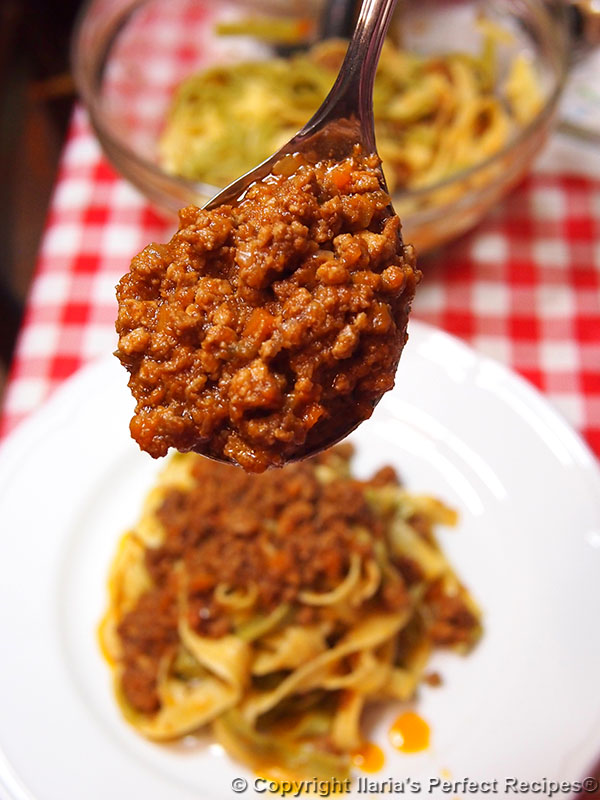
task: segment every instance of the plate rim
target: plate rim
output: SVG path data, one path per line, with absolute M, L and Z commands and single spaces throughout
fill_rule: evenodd
M 104 356 L 85 364 L 70 377 L 60 384 L 40 407 L 20 423 L 0 444 L 0 492 L 13 473 L 17 474 L 39 439 L 40 431 L 44 436 L 51 434 L 68 422 L 69 395 L 77 396 L 77 386 L 89 382 L 95 373 L 101 374 L 107 370 L 116 371 L 119 367 L 112 358 Z M 477 351 L 464 341 L 436 327 L 414 319 L 409 329 L 415 334 L 415 338 L 423 341 L 435 337 L 447 343 L 458 352 L 468 356 L 476 364 L 491 364 L 501 379 L 506 380 L 528 401 L 542 410 L 579 468 L 584 469 L 589 476 L 591 483 L 600 489 L 600 465 L 595 455 L 585 440 L 543 394 L 525 378 L 498 361 Z M 39 800 L 39 795 L 34 795 L 14 769 L 0 742 L 0 789 L 7 794 L 6 800 Z M 124 381 L 123 392 L 127 392 Z

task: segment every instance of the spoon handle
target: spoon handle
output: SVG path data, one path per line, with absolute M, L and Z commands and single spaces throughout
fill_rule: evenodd
M 350 39 L 354 29 L 354 24 L 355 12 L 358 6 L 357 0 L 326 0 L 324 10 L 321 15 L 319 27 L 319 39 L 338 38 L 345 38 Z
M 373 87 L 377 66 L 383 43 L 397 0 L 363 0 L 358 20 L 343 63 L 335 83 L 321 107 L 307 125 L 302 134 L 313 133 L 336 119 L 347 119 L 357 116 L 362 135 L 363 144 L 368 152 L 375 151 L 375 142 L 373 116 Z
M 313 164 L 324 159 L 340 161 L 352 155 L 356 144 L 361 144 L 365 154 L 376 153 L 373 113 L 373 86 L 378 62 L 386 32 L 397 0 L 363 0 L 357 24 L 339 73 L 334 85 L 321 106 L 307 124 L 278 151 L 255 168 L 227 186 L 203 207 L 209 209 L 228 203 L 237 202 L 249 186 L 270 174 L 274 166 L 284 155 L 301 153 Z M 387 192 L 385 180 L 381 173 L 381 187 Z M 394 213 L 390 203 L 390 214 Z

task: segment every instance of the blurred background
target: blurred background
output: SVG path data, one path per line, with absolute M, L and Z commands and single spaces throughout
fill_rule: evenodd
M 44 0 L 1 0 L 0 8 L 0 156 L 2 183 L 0 194 L 0 399 L 23 309 L 27 290 L 34 267 L 59 158 L 75 95 L 69 67 L 69 40 L 74 19 L 81 4 L 80 0 L 62 0 L 58 3 L 49 3 Z
M 51 4 L 41 0 L 1 0 L 0 7 L 0 154 L 3 178 L 0 201 L 0 404 L 32 274 L 34 269 L 59 160 L 75 98 L 75 88 L 69 62 L 70 40 L 74 22 L 84 0 L 66 0 Z M 592 117 L 591 129 L 597 124 L 600 138 L 600 90 L 594 90 L 594 76 L 600 68 L 597 54 L 591 71 L 584 75 L 579 84 L 571 78 L 570 87 L 561 110 L 561 126 L 579 137 Z M 570 26 L 578 41 L 600 41 L 600 13 L 593 11 L 594 1 L 569 2 Z

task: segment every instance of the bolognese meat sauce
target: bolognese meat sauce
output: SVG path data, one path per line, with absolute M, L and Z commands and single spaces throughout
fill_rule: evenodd
M 185 488 L 171 487 L 164 492 L 154 515 L 164 534 L 161 544 L 145 548 L 144 563 L 150 585 L 120 622 L 116 632 L 122 648 L 122 691 L 134 709 L 151 714 L 161 706 L 156 687 L 161 663 L 176 651 L 180 610 L 185 607 L 187 624 L 199 636 L 217 638 L 236 632 L 235 614 L 227 603 L 227 595 L 252 597 L 251 618 L 264 618 L 278 608 L 287 608 L 294 625 L 311 625 L 328 616 L 329 606 L 309 605 L 301 600 L 305 592 L 328 593 L 341 586 L 355 557 L 364 565 L 385 550 L 390 567 L 375 594 L 361 601 L 362 613 L 403 611 L 411 606 L 411 587 L 427 581 L 416 559 L 389 550 L 390 513 L 368 500 L 370 487 L 399 487 L 395 471 L 388 466 L 364 482 L 352 477 L 348 468 L 353 449 L 346 444 L 311 459 L 257 476 L 232 467 L 192 456 L 190 479 Z M 473 643 L 479 622 L 465 601 L 463 590 L 449 592 L 441 579 L 429 584 L 422 603 L 423 621 L 435 645 L 450 646 Z M 410 626 L 399 638 L 399 650 L 410 648 L 415 626 Z M 329 467 L 328 479 L 318 475 L 321 468 Z M 422 535 L 432 537 L 431 522 Z M 410 526 L 416 519 L 416 514 L 406 520 Z M 219 595 L 218 588 L 225 589 L 225 596 Z M 335 470 L 334 459 L 342 466 Z
M 130 430 L 134 439 L 154 457 L 164 456 L 170 446 L 235 462 L 247 470 L 259 472 L 313 452 L 341 437 L 369 416 L 382 395 L 393 386 L 396 367 L 405 342 L 409 309 L 419 277 L 412 249 L 402 243 L 399 218 L 392 212 L 389 195 L 383 190 L 378 156 L 364 156 L 358 151 L 341 162 L 323 161 L 311 166 L 300 156 L 285 156 L 268 177 L 252 185 L 235 205 L 223 205 L 208 211 L 192 206 L 180 211 L 180 227 L 168 244 L 151 244 L 132 260 L 131 269 L 118 284 L 117 356 L 130 373 L 129 385 L 137 403 Z

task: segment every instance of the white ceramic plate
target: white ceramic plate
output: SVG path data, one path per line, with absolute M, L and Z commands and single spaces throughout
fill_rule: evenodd
M 352 436 L 358 447 L 357 468 L 361 474 L 389 461 L 397 466 L 410 488 L 434 493 L 461 511 L 460 528 L 443 533 L 443 546 L 484 611 L 485 636 L 471 656 L 437 655 L 434 664 L 445 680 L 441 689 L 423 687 L 416 706 L 433 730 L 431 749 L 418 755 L 403 755 L 386 746 L 386 732 L 396 709 L 379 710 L 370 736 L 386 749 L 386 766 L 371 779 L 419 780 L 425 797 L 464 795 L 428 791 L 432 778 L 499 780 L 500 795 L 504 780 L 573 780 L 583 778 L 600 752 L 600 476 L 594 457 L 545 400 L 521 379 L 443 333 L 413 321 L 410 341 L 399 369 L 396 389 L 384 398 L 372 419 Z M 164 747 L 144 741 L 122 721 L 113 700 L 108 670 L 99 653 L 95 636 L 104 603 L 106 571 L 121 532 L 136 519 L 141 500 L 161 465 L 138 451 L 126 432 L 132 404 L 122 370 L 114 359 L 88 367 L 63 386 L 40 412 L 20 428 L 0 451 L 0 788 L 10 800 L 188 800 L 232 798 L 231 781 L 237 776 L 253 777 L 208 740 Z M 245 796 L 263 797 L 250 788 Z

